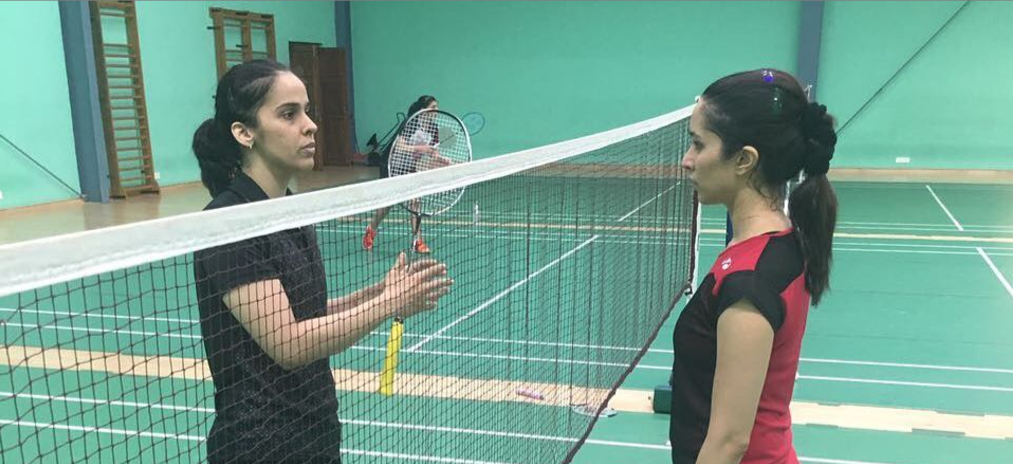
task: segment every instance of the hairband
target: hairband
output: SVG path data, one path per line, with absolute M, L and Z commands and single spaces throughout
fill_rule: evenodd
M 783 108 L 783 103 L 781 99 L 782 91 L 780 87 L 776 85 L 774 85 L 772 111 L 775 116 L 780 114 Z M 762 79 L 769 84 L 774 84 L 775 78 L 774 72 L 770 70 L 762 70 Z

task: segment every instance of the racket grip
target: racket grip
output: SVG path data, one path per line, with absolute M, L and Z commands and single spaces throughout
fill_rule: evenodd
M 401 347 L 403 332 L 403 320 L 400 318 L 395 318 L 392 322 L 383 369 L 380 376 L 380 380 L 379 393 L 388 396 L 392 396 L 394 392 L 393 388 L 395 372 L 397 368 L 399 351 Z

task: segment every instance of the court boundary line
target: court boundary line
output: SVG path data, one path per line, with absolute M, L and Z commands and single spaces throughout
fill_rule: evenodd
M 124 429 L 54 423 L 43 423 L 28 421 L 20 421 L 0 419 L 0 425 L 10 425 L 40 429 L 49 429 L 64 430 L 85 433 L 99 433 L 156 439 L 172 439 L 184 441 L 205 442 L 207 437 L 193 435 L 179 434 L 170 434 Z M 356 449 L 341 449 L 342 454 L 361 455 L 399 459 L 416 460 L 454 464 L 512 464 L 507 462 L 484 461 L 437 456 L 405 454 Z
M 103 427 L 76 425 L 57 423 L 41 423 L 29 421 L 20 421 L 5 419 L 0 419 L 0 426 L 5 425 L 10 425 L 23 426 L 41 429 L 51 429 L 73 431 L 88 433 L 104 433 L 114 435 L 137 436 L 145 438 L 170 438 L 178 440 L 193 441 L 205 441 L 205 437 L 200 437 L 192 435 L 151 432 Z
M 824 404 L 808 401 L 793 401 L 791 405 L 793 426 L 833 426 L 845 429 L 903 433 L 929 432 L 958 433 L 965 437 L 994 440 L 1006 440 L 1013 437 L 1010 432 L 1013 416 L 964 414 L 941 412 L 923 409 L 873 406 L 850 404 Z M 577 438 L 525 433 L 374 420 L 349 419 L 341 421 L 345 424 L 373 427 L 488 436 L 515 439 L 568 442 L 578 442 Z M 622 390 L 623 403 L 612 405 L 618 410 L 634 413 L 654 413 L 649 407 L 652 392 L 643 390 Z M 120 429 L 114 429 L 54 423 L 53 427 L 87 432 L 112 433 L 157 438 L 196 439 L 202 441 L 204 437 L 181 434 L 141 432 L 133 433 L 119 433 Z M 34 399 L 46 399 L 91 404 L 118 406 L 109 401 L 80 397 L 52 397 L 45 395 L 17 394 L 13 397 L 30 396 Z M 180 410 L 186 407 L 172 404 L 135 403 L 123 407 L 139 409 L 159 409 Z M 5 422 L 32 427 L 37 423 L 0 419 L 0 424 Z M 201 414 L 214 414 L 214 410 L 209 408 L 193 408 L 189 411 Z M 632 403 L 642 405 L 640 409 L 624 407 Z M 597 444 L 606 444 L 611 442 L 599 440 Z
M 884 385 L 917 387 L 960 390 L 989 391 L 1007 393 L 1013 393 L 1013 387 L 1000 387 L 979 385 L 949 384 L 926 382 L 915 382 L 860 378 L 825 376 L 816 376 L 801 374 L 796 376 L 797 379 L 808 380 L 837 382 Z
M 6 345 L 1 348 L 6 356 L 0 356 L 0 365 L 52 369 L 47 363 L 52 363 L 58 371 L 75 370 L 96 371 L 124 375 L 152 376 L 159 378 L 182 378 L 207 382 L 210 377 L 206 359 L 165 356 L 147 356 L 54 348 L 43 348 L 15 345 Z M 405 373 L 400 376 L 397 382 L 399 392 L 407 384 L 426 382 L 437 384 L 444 382 L 480 382 L 500 386 L 501 399 L 511 397 L 516 388 L 535 388 L 545 392 L 546 401 L 551 401 L 551 393 L 561 389 L 600 393 L 606 391 L 601 389 L 530 381 L 494 380 L 452 376 Z M 1013 387 L 886 380 L 882 379 L 827 376 L 816 376 L 801 374 L 796 379 L 806 380 L 961 390 L 1013 393 Z M 372 378 L 378 376 L 379 372 L 357 370 L 345 368 L 331 369 L 334 376 L 342 379 L 337 388 L 341 390 L 366 391 L 359 387 L 341 385 L 347 383 L 358 385 L 373 385 Z M 546 359 L 514 356 L 450 352 L 416 351 L 418 355 L 505 359 L 529 362 L 550 362 Z M 582 360 L 578 362 L 564 362 L 564 364 L 593 365 L 622 368 L 627 364 Z M 669 371 L 671 366 L 647 365 L 636 362 L 632 369 Z M 372 351 L 383 352 L 382 348 L 352 347 L 357 351 Z M 26 361 L 23 363 L 11 363 L 12 359 Z M 171 366 L 183 366 L 182 371 Z M 41 362 L 32 358 L 42 356 Z M 551 362 L 560 362 L 553 358 Z M 11 357 L 12 352 L 18 356 Z
M 957 228 L 959 231 L 963 232 L 964 230 L 963 226 L 960 224 L 954 216 L 937 195 L 929 184 L 925 184 L 926 189 L 927 189 L 936 202 Z
M 835 246 L 834 251 L 880 252 L 885 253 L 971 255 L 977 254 L 973 245 L 890 244 L 882 243 L 852 243 L 839 243 L 840 247 Z M 462 238 L 511 239 L 516 236 L 519 241 L 529 240 L 533 241 L 554 242 L 559 241 L 578 242 L 578 238 L 567 238 L 572 234 L 552 233 L 557 237 L 530 237 L 526 234 L 497 230 L 488 230 L 478 234 L 472 234 L 444 232 L 443 237 Z M 679 244 L 676 240 L 664 242 L 665 235 L 652 236 L 652 240 L 622 240 L 610 239 L 606 237 L 622 237 L 622 235 L 599 234 L 602 238 L 597 243 L 614 244 L 643 245 L 666 244 Z M 1008 238 L 944 237 L 912 236 L 914 241 L 961 242 L 969 242 L 982 241 L 1013 244 L 1013 238 Z M 887 247 L 916 248 L 920 247 L 931 248 L 942 248 L 965 249 L 970 251 L 939 252 L 916 250 L 864 248 L 846 248 L 847 246 L 856 247 L 872 247 L 876 246 Z M 862 234 L 850 234 L 838 233 L 834 237 L 851 238 L 883 238 L 887 240 L 894 238 L 903 239 L 912 237 L 890 236 L 877 236 Z M 723 242 L 715 239 L 703 238 L 701 245 L 709 247 L 725 246 Z M 337 234 L 358 233 L 350 229 L 321 229 L 322 232 Z M 983 247 L 995 250 L 1013 251 L 1013 248 L 999 247 Z M 1000 253 L 996 256 L 1007 256 L 1007 253 Z
M 460 323 L 474 316 L 512 292 L 517 288 L 522 286 L 545 271 L 573 255 L 578 251 L 599 238 L 599 235 L 594 235 L 580 244 L 526 277 L 523 280 L 516 282 L 509 287 L 457 319 L 443 327 L 421 341 L 406 349 L 406 352 L 414 352 L 431 341 L 434 336 L 440 335 L 454 327 Z
M 1002 368 L 967 366 L 941 365 L 879 361 L 800 357 L 800 363 L 831 364 L 897 368 L 1006 374 L 1013 374 L 1013 368 Z M 623 346 L 595 345 L 527 340 L 501 339 L 441 335 L 432 339 L 486 344 L 523 345 L 542 346 L 554 348 L 604 350 L 637 352 L 640 348 Z M 56 314 L 62 316 L 78 317 L 126 319 L 141 322 L 160 322 L 165 320 L 155 317 L 89 314 L 58 311 L 47 311 L 24 309 L 23 312 L 45 315 Z M 645 352 L 666 355 L 674 355 L 674 350 L 668 349 L 650 348 Z M 16 323 L 20 326 L 44 327 L 54 330 L 66 330 L 51 324 L 44 326 Z M 373 337 L 388 337 L 390 332 L 379 330 L 369 334 Z M 404 338 L 423 338 L 428 335 L 410 333 L 406 332 Z M 375 347 L 354 346 L 350 349 L 363 350 L 381 350 Z M 199 324 L 196 320 L 170 319 L 193 325 Z M 96 331 L 105 330 L 101 333 L 121 333 L 116 329 L 92 329 Z M 638 368 L 655 369 L 662 369 L 662 366 L 638 365 Z M 17 309 L 0 307 L 0 312 L 17 312 Z M 145 336 L 163 336 L 156 332 L 141 334 Z M 539 359 L 524 357 L 511 357 L 512 360 Z M 433 354 L 438 352 L 428 351 L 419 351 L 420 354 Z M 618 363 L 604 363 L 608 366 L 619 365 Z M 465 353 L 469 355 L 482 356 L 482 354 Z M 447 355 L 454 355 L 452 351 Z
M 657 195 L 626 214 L 619 218 L 616 222 L 622 222 L 633 215 L 646 206 L 662 197 L 662 196 L 675 189 L 679 184 L 677 184 L 662 192 Z
M 0 419 L 0 424 L 23 426 L 46 429 L 50 428 L 61 429 L 77 428 L 86 433 L 108 433 L 149 438 L 172 438 L 180 440 L 204 442 L 207 438 L 189 435 L 185 435 L 162 437 L 148 437 L 146 432 L 122 429 L 108 429 L 96 427 L 76 426 L 67 426 L 60 424 L 50 424 L 22 421 L 13 421 Z M 341 450 L 342 454 L 372 456 L 377 457 L 435 462 L 451 464 L 513 464 L 504 462 L 484 461 L 478 461 L 459 458 L 375 451 L 350 448 Z M 583 443 L 599 446 L 620 447 L 666 451 L 671 451 L 670 445 L 659 445 L 644 443 L 594 439 L 588 438 Z M 893 463 L 830 459 L 799 456 L 800 462 L 808 462 L 818 464 L 896 464 Z M 544 436 L 548 439 L 560 439 L 555 441 L 569 441 L 568 437 L 558 437 Z
M 1013 287 L 1010 283 L 1000 271 L 985 251 L 981 247 L 977 247 L 977 252 L 991 269 L 995 276 L 1006 290 L 1012 299 L 1013 297 Z
M 438 330 L 428 337 L 408 348 L 406 352 L 413 352 L 430 342 L 433 336 L 441 335 L 458 324 L 476 315 L 489 306 L 543 272 L 571 256 L 581 249 L 597 240 L 601 235 L 595 234 L 580 244 L 538 270 L 524 279 L 512 285 L 478 307 Z M 644 207 L 660 198 L 681 184 L 681 182 L 663 191 L 617 219 L 615 223 L 621 223 Z M 679 226 L 672 230 L 665 226 L 662 230 L 684 231 Z M 609 226 L 601 226 L 607 230 L 611 230 Z M 646 352 L 646 346 L 638 358 Z M 664 317 L 668 318 L 668 312 Z
M 941 235 L 889 234 L 877 234 L 836 232 L 833 237 L 838 238 L 877 239 L 898 240 L 927 241 L 978 242 L 989 243 L 1006 243 L 1013 244 L 1013 237 L 989 237 Z M 556 229 L 585 230 L 599 231 L 604 230 L 613 230 L 642 232 L 646 231 L 653 232 L 679 232 L 684 230 L 680 228 L 673 229 L 654 227 L 614 226 L 579 226 L 556 224 L 531 225 L 523 223 L 507 223 L 453 221 L 439 224 L 444 225 L 486 226 L 496 228 L 500 227 Z M 698 230 L 701 234 L 716 235 L 726 235 L 726 229 L 710 229 L 702 228 Z M 350 230 L 336 229 L 331 229 L 330 233 L 346 233 Z
M 1013 243 L 1013 238 L 997 237 L 952 236 L 948 235 L 924 235 L 902 234 L 866 234 L 844 233 L 835 233 L 834 237 L 869 239 L 881 238 L 884 239 L 909 240 L 914 241 L 943 241 L 966 242 L 1012 243 Z
M 945 228 L 949 229 L 952 223 L 919 223 L 897 222 L 859 221 L 838 221 L 836 225 L 871 226 L 902 227 L 912 227 L 917 228 L 921 227 L 928 228 Z M 975 224 L 969 225 L 963 222 L 962 227 L 969 228 L 996 229 L 1013 229 L 1013 225 L 985 225 Z M 719 225 L 723 223 L 722 218 L 706 218 L 702 221 L 711 225 Z

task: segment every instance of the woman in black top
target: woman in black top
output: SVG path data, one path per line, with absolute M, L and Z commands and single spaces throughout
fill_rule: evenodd
M 326 358 L 351 346 L 384 321 L 393 316 L 406 317 L 434 308 L 453 282 L 446 277 L 446 267 L 431 260 L 418 261 L 407 272 L 402 254 L 381 282 L 340 298 L 328 300 L 324 269 L 313 226 L 289 230 L 196 252 L 194 268 L 204 343 L 215 386 L 216 417 L 206 445 L 210 463 L 286 462 L 311 463 L 340 463 L 340 432 L 334 381 Z M 218 83 L 214 118 L 205 121 L 194 134 L 193 147 L 201 169 L 202 181 L 214 198 L 206 210 L 281 197 L 292 193 L 286 187 L 296 172 L 312 169 L 316 126 L 307 114 L 309 102 L 303 82 L 282 65 L 269 61 L 254 61 L 233 67 Z

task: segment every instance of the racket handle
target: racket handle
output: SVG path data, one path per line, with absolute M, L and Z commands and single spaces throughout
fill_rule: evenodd
M 515 394 L 537 400 L 545 400 L 545 396 L 541 393 L 535 390 L 523 388 L 519 388 L 515 390 Z
M 386 396 L 392 396 L 394 392 L 393 388 L 395 372 L 397 368 L 399 351 L 401 347 L 403 332 L 403 320 L 400 318 L 395 318 L 392 322 L 383 369 L 381 373 L 379 392 Z

